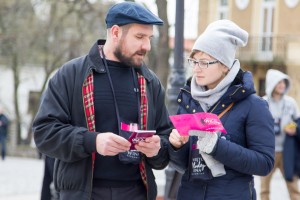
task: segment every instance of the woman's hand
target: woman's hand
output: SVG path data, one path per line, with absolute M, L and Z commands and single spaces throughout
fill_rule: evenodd
M 189 138 L 189 136 L 182 136 L 178 133 L 177 129 L 173 129 L 169 137 L 169 141 L 176 149 L 177 147 L 177 149 L 182 147 L 182 146 L 188 142 Z

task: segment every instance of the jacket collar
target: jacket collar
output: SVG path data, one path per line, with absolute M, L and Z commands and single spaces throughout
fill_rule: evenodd
M 216 104 L 212 106 L 209 112 L 217 113 L 218 114 L 233 102 L 237 102 L 241 101 L 246 98 L 250 95 L 255 93 L 254 85 L 253 80 L 252 74 L 249 72 L 245 72 L 242 70 L 240 70 L 237 75 L 234 81 L 233 81 L 231 85 L 226 92 Z M 182 92 L 188 92 L 190 97 L 190 79 L 188 79 L 186 85 L 181 90 L 181 94 L 182 96 Z
M 89 61 L 90 66 L 88 66 L 96 71 L 96 72 L 101 73 L 106 73 L 106 71 L 104 63 L 99 53 L 99 45 L 103 47 L 106 41 L 107 40 L 98 40 L 92 47 L 90 50 L 88 55 L 89 59 L 90 63 Z M 143 62 L 143 64 L 141 67 L 141 68 L 135 70 L 139 73 L 143 76 L 144 76 L 147 81 L 149 81 L 153 79 L 151 72 L 145 64 Z

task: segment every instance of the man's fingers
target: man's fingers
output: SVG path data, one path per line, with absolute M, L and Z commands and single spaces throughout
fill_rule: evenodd
M 104 151 L 102 155 L 105 156 L 113 156 L 118 154 L 122 152 L 124 152 L 124 150 L 120 150 L 120 149 L 113 147 L 109 147 L 111 148 L 108 148 Z
M 118 146 L 114 146 L 117 147 L 122 146 L 126 148 L 126 149 L 130 147 L 131 145 L 131 143 L 126 139 L 120 136 L 116 135 L 114 135 L 113 138 L 112 138 L 115 143 L 113 144 Z
M 159 151 L 161 147 L 160 143 L 160 139 L 159 136 L 152 137 L 146 139 L 149 139 L 147 143 L 147 141 L 144 142 L 142 141 L 135 145 L 135 148 L 139 151 L 146 155 L 148 157 L 152 157 L 158 154 Z
M 160 142 L 160 137 L 157 135 L 152 135 L 154 136 L 145 139 L 145 142 L 149 143 L 153 142 L 151 143 L 156 143 Z
M 98 134 L 96 140 L 96 144 L 97 152 L 102 155 L 115 155 L 121 152 L 124 152 L 129 150 L 131 145 L 130 142 L 123 138 L 122 137 L 110 132 L 106 132 L 108 133 L 102 133 Z

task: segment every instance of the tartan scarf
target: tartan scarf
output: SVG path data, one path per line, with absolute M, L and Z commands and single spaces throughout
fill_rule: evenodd
M 91 72 L 87 77 L 84 82 L 82 87 L 83 101 L 88 130 L 92 132 L 96 132 L 95 125 L 95 121 L 94 100 L 94 90 L 93 73 Z M 146 91 L 146 81 L 144 77 L 138 73 L 137 72 L 138 77 L 138 81 L 140 88 L 140 92 L 141 96 L 140 101 L 141 130 L 146 130 L 147 128 L 148 103 Z M 142 156 L 142 160 L 139 165 L 140 172 L 142 180 L 145 186 L 147 191 L 148 191 L 147 177 L 145 165 L 145 156 Z M 92 152 L 92 168 L 94 171 L 94 165 L 96 156 L 96 152 Z
M 85 115 L 87 123 L 87 127 L 89 131 L 94 132 L 96 132 L 95 124 L 95 120 L 94 101 L 94 92 L 93 75 L 94 74 L 90 73 L 85 80 L 82 87 L 83 100 Z M 96 152 L 92 152 L 92 168 L 94 171 L 94 165 L 96 156 Z
M 144 77 L 138 73 L 137 72 L 138 77 L 138 81 L 140 88 L 140 92 L 141 96 L 140 101 L 140 107 L 141 125 L 141 130 L 147 130 L 147 125 L 148 103 L 146 91 L 146 81 Z M 145 156 L 142 156 L 142 160 L 140 164 L 139 165 L 141 176 L 144 184 L 148 192 L 148 190 L 147 177 L 145 165 Z

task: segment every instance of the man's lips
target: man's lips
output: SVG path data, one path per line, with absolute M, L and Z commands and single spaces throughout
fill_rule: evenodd
M 144 57 L 146 55 L 146 51 L 139 51 L 135 53 L 138 55 Z

